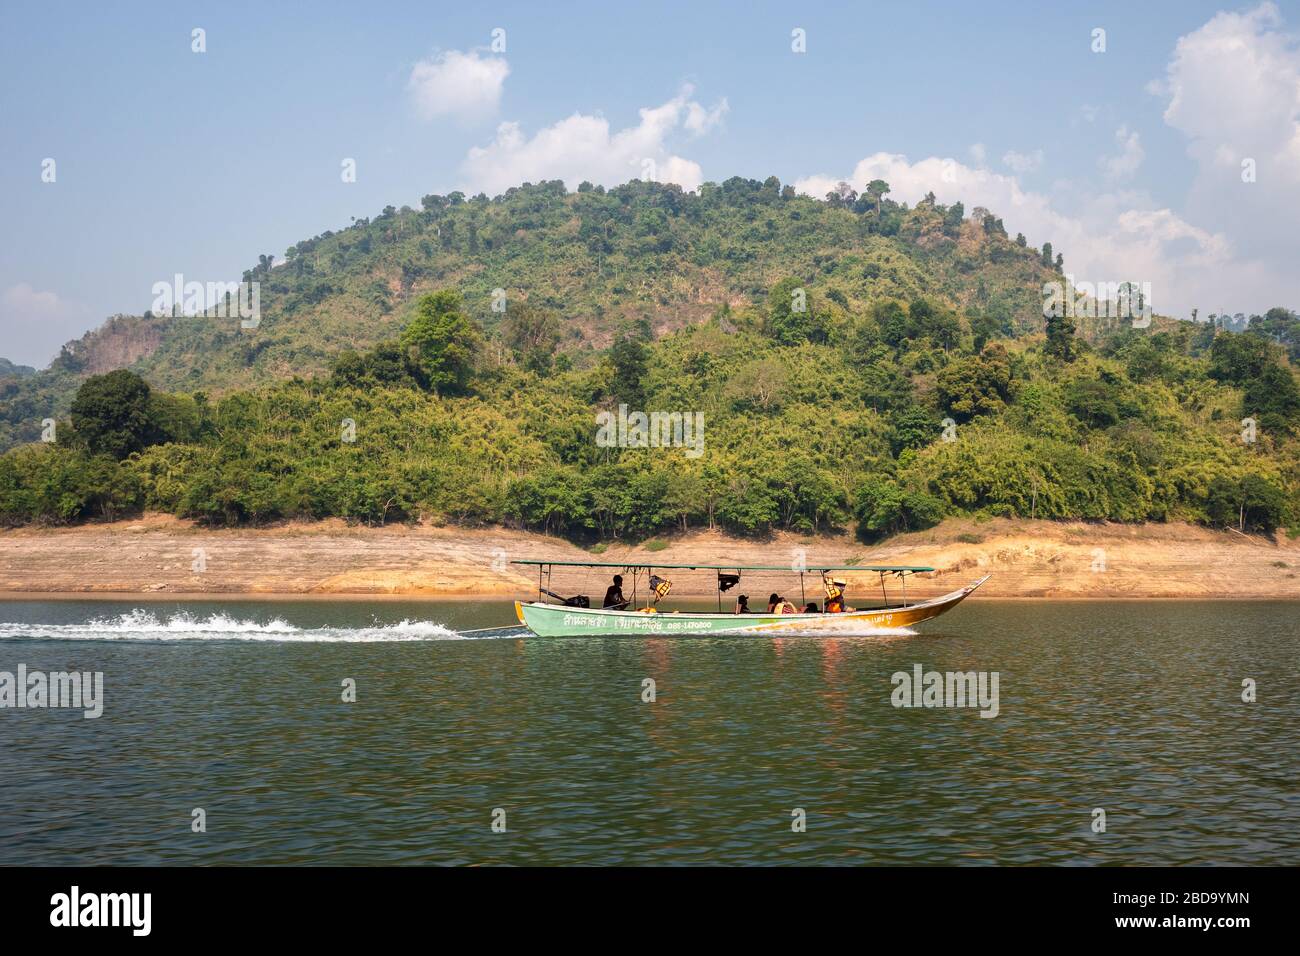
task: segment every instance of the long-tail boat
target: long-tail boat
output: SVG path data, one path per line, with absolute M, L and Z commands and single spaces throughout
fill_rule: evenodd
M 935 598 L 909 602 L 906 591 L 907 576 L 935 571 L 932 567 L 914 566 L 803 566 L 603 563 L 520 559 L 510 563 L 538 568 L 538 600 L 514 602 L 519 621 L 536 635 L 544 637 L 631 634 L 658 634 L 665 635 L 781 633 L 833 636 L 871 633 L 906 627 L 935 618 L 956 606 L 987 580 L 987 575 L 967 586 Z M 736 587 L 744 574 L 760 572 L 782 572 L 799 575 L 802 612 L 786 601 L 775 610 L 727 611 L 722 606 L 722 593 Z M 632 576 L 632 597 L 612 607 L 593 607 L 587 595 L 565 597 L 550 589 L 551 577 L 556 568 L 610 569 Z M 714 572 L 717 576 L 718 610 L 667 610 L 659 605 L 671 588 L 671 582 L 655 573 L 674 570 Z M 879 573 L 883 602 L 864 609 L 844 606 L 845 574 Z M 805 582 L 808 574 L 818 574 L 827 598 L 824 603 L 806 602 Z M 647 577 L 646 605 L 638 607 L 638 583 L 643 574 Z M 900 584 L 892 601 L 886 585 L 893 578 Z

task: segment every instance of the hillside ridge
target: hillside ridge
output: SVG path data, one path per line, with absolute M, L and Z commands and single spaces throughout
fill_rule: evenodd
M 261 321 L 255 329 L 241 329 L 238 317 L 118 315 L 66 346 L 50 367 L 0 395 L 0 449 L 38 438 L 40 419 L 65 414 L 78 384 L 89 375 L 130 367 L 159 389 L 214 394 L 321 371 L 342 351 L 367 348 L 397 333 L 419 295 L 447 286 L 463 293 L 468 313 L 491 333 L 511 306 L 525 305 L 562 315 L 561 349 L 581 357 L 609 345 L 622 327 L 639 321 L 658 334 L 704 321 L 718 309 L 758 305 L 778 281 L 792 277 L 856 310 L 887 297 L 909 301 L 921 294 L 958 311 L 986 313 L 1012 333 L 1042 328 L 1042 284 L 1060 279 L 1059 260 L 1008 238 L 999 219 L 979 208 L 967 219 L 963 205 L 907 204 L 832 194 L 828 201 L 798 195 L 772 177 L 763 182 L 734 177 L 721 184 L 706 183 L 696 195 L 673 185 L 634 181 L 607 191 L 584 183 L 571 193 L 559 181 L 525 184 L 495 198 L 427 195 L 420 209 L 387 207 L 376 216 L 297 242 L 279 263 L 268 253 L 241 277 L 260 286 Z

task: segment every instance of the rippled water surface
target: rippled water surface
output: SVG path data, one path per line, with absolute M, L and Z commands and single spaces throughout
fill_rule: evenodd
M 914 634 L 864 638 L 652 637 L 536 639 L 516 631 L 464 632 L 512 621 L 510 605 L 376 602 L 164 604 L 0 602 L 0 671 L 103 671 L 104 715 L 93 721 L 72 710 L 0 709 L 0 864 L 500 863 L 1299 864 L 1300 605 L 1284 603 L 1009 603 L 973 600 Z M 999 714 L 984 720 L 975 709 L 895 709 L 891 674 L 926 669 L 999 673 Z M 207 833 L 191 832 L 193 809 L 206 811 Z M 806 811 L 807 832 L 791 832 L 794 807 Z M 1257 682 L 1258 701 L 1242 702 L 1242 680 Z M 1095 807 L 1106 810 L 1106 832 L 1092 832 Z M 356 681 L 356 703 L 340 700 L 346 678 Z M 491 830 L 495 808 L 505 811 L 506 832 Z M 656 701 L 642 701 L 645 679 L 655 681 Z

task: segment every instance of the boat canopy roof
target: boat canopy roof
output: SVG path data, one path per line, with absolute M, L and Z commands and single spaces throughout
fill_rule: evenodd
M 521 565 L 559 567 L 612 568 L 627 570 L 635 569 L 651 569 L 668 570 L 673 569 L 731 571 L 780 571 L 788 573 L 815 572 L 907 572 L 914 573 L 935 571 L 933 567 L 919 566 L 871 565 L 833 566 L 808 564 L 802 567 L 762 565 L 746 565 L 674 564 L 639 561 L 613 562 L 590 562 L 520 559 L 509 563 Z

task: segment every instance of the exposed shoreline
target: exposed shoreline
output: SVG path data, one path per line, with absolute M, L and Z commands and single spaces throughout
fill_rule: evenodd
M 400 603 L 404 602 L 433 604 L 475 600 L 508 605 L 513 599 L 497 594 L 430 594 L 370 593 L 354 592 L 323 594 L 319 593 L 269 592 L 38 592 L 0 591 L 0 602 L 95 601 L 133 603 L 209 602 L 213 603 L 249 601 L 267 603 L 338 603 L 359 602 Z M 1300 595 L 1253 596 L 1000 596 L 979 593 L 979 602 L 1010 603 L 1065 603 L 1124 602 L 1130 603 L 1177 602 L 1253 603 L 1265 601 L 1300 601 Z M 529 600 L 536 597 L 523 594 L 519 599 Z
M 980 599 L 1125 599 L 1300 600 L 1300 542 L 1280 534 L 1272 541 L 1182 524 L 1114 525 L 997 519 L 990 521 L 951 520 L 936 528 L 866 546 L 849 535 L 776 534 L 762 541 L 700 531 L 665 538 L 650 548 L 616 543 L 596 554 L 557 538 L 502 528 L 351 527 L 342 522 L 298 523 L 259 529 L 204 529 L 168 516 L 152 515 L 137 520 L 57 529 L 19 529 L 0 532 L 0 600 L 91 599 L 133 601 L 220 600 L 503 600 L 537 595 L 537 572 L 507 563 L 517 558 L 650 564 L 795 564 L 801 554 L 806 564 L 900 564 L 933 566 L 936 572 L 908 579 L 908 596 L 933 596 L 991 573 Z M 556 572 L 551 586 L 560 593 L 599 596 L 613 570 Z M 674 598 L 714 597 L 713 582 L 707 573 L 672 572 Z M 784 572 L 748 574 L 740 590 L 753 594 L 791 588 L 798 576 Z M 868 572 L 849 573 L 849 597 L 880 594 L 878 576 Z M 808 577 L 809 597 L 818 589 L 815 576 Z

